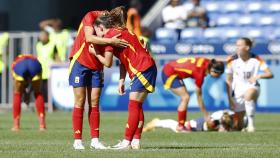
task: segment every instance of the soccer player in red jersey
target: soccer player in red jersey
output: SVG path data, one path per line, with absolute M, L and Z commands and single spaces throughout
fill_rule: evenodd
M 129 46 L 125 48 L 118 48 L 111 46 L 106 46 L 105 51 L 100 54 L 91 47 L 90 51 L 96 54 L 96 56 L 106 67 L 110 67 L 112 65 L 112 61 L 113 55 L 117 57 L 121 61 L 120 68 L 120 77 L 118 89 L 120 95 L 123 95 L 125 92 L 124 83 L 127 72 L 131 80 L 131 84 L 130 88 L 128 110 L 128 119 L 125 132 L 125 138 L 119 143 L 112 148 L 117 149 L 139 149 L 142 130 L 144 123 L 144 115 L 142 105 L 148 94 L 153 92 L 154 90 L 156 80 L 157 70 L 155 63 L 153 59 L 150 55 L 148 51 L 142 46 L 138 39 L 136 35 L 130 32 L 125 28 L 113 28 L 117 26 L 114 23 L 114 17 L 104 16 L 99 16 L 94 23 L 94 27 L 98 36 L 101 37 L 109 38 L 113 37 L 118 34 L 121 34 L 120 39 L 123 39 L 129 42 Z
M 79 150 L 83 150 L 82 137 L 83 120 L 84 106 L 87 95 L 88 99 L 89 109 L 88 116 L 91 134 L 91 148 L 96 149 L 107 149 L 104 145 L 99 142 L 99 124 L 100 120 L 99 105 L 99 100 L 101 92 L 103 85 L 103 65 L 99 61 L 94 55 L 90 54 L 88 50 L 89 44 L 104 45 L 113 45 L 119 47 L 127 47 L 127 42 L 116 37 L 120 35 L 117 35 L 113 38 L 100 38 L 95 35 L 95 31 L 92 25 L 98 16 L 105 14 L 110 15 L 110 12 L 104 11 L 89 11 L 83 18 L 78 30 L 76 39 L 72 48 L 69 59 L 71 59 L 70 68 L 69 84 L 73 86 L 74 95 L 75 103 L 72 116 L 74 136 L 74 141 L 73 148 Z M 114 9 L 112 11 L 112 12 L 119 9 L 117 8 Z
M 35 101 L 35 105 L 38 113 L 38 117 L 40 125 L 40 130 L 42 131 L 46 129 L 45 116 L 44 99 L 41 91 L 42 71 L 42 67 L 37 58 L 34 56 L 27 54 L 23 55 L 21 55 L 17 56 L 12 65 L 12 73 L 14 80 L 14 84 L 13 105 L 13 119 L 14 123 L 13 126 L 12 131 L 18 131 L 20 128 L 21 103 L 21 99 L 23 94 L 25 91 L 25 86 L 29 83 L 31 83 L 34 91 Z
M 181 98 L 178 108 L 178 121 L 177 132 L 189 132 L 184 125 L 186 120 L 187 110 L 189 99 L 190 97 L 186 87 L 184 84 L 183 79 L 188 78 L 192 78 L 195 80 L 197 100 L 200 108 L 206 119 L 208 118 L 208 114 L 205 107 L 202 96 L 202 89 L 201 89 L 205 75 L 209 74 L 213 77 L 217 78 L 223 74 L 224 70 L 224 66 L 223 62 L 217 61 L 214 59 L 210 60 L 205 58 L 199 57 L 197 58 L 192 57 L 188 58 L 181 58 L 175 61 L 170 62 L 165 65 L 162 72 L 162 78 L 164 85 L 164 89 L 169 89 L 175 94 Z

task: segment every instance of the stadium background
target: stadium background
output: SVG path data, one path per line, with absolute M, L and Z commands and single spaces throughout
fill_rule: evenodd
M 253 51 L 266 60 L 275 75 L 274 79 L 265 81 L 261 81 L 261 95 L 257 107 L 257 111 L 280 111 L 280 104 L 277 91 L 280 88 L 279 83 L 280 68 L 279 70 L 280 48 L 280 2 L 276 0 L 260 1 L 262 0 L 237 0 L 233 1 L 221 0 L 202 0 L 201 5 L 206 8 L 209 20 L 210 27 L 205 29 L 197 28 L 187 28 L 182 31 L 179 40 L 177 31 L 163 28 L 161 18 L 158 18 L 163 7 L 169 2 L 168 0 L 156 1 L 145 0 L 147 1 L 141 1 L 143 5 L 141 12 L 142 17 L 142 25 L 149 27 L 153 33 L 151 40 L 151 50 L 158 64 L 159 72 L 156 92 L 148 97 L 144 107 L 145 110 L 175 110 L 177 105 L 178 98 L 163 89 L 160 77 L 160 71 L 163 64 L 170 60 L 176 59 L 180 57 L 195 56 L 203 56 L 224 59 L 234 51 L 234 42 L 238 37 L 247 36 L 254 40 L 254 46 Z M 126 5 L 129 1 L 114 0 L 110 1 L 91 1 L 89 0 L 81 2 L 75 1 L 56 1 L 52 0 L 46 1 L 37 1 L 33 0 L 28 2 L 21 0 L 17 1 L 13 0 L 1 0 L 0 5 L 0 27 L 1 33 L 9 31 L 9 41 L 5 51 L 3 51 L 2 58 L 6 66 L 4 70 L 1 74 L 1 103 L 0 107 L 11 107 L 11 103 L 12 85 L 10 73 L 10 65 L 15 56 L 21 53 L 29 53 L 36 54 L 35 47 L 38 35 L 38 22 L 44 19 L 58 17 L 63 20 L 65 27 L 73 31 L 72 35 L 75 36 L 75 31 L 83 15 L 90 10 L 96 10 L 109 9 L 121 5 Z M 49 109 L 51 109 L 52 102 L 59 109 L 69 110 L 73 104 L 71 89 L 68 85 L 67 77 L 68 73 L 67 67 L 67 63 L 51 66 L 52 72 L 49 87 L 50 96 Z M 102 109 L 111 111 L 118 110 L 125 110 L 127 103 L 127 97 L 119 97 L 116 92 L 118 73 L 117 68 L 105 70 L 105 86 L 102 97 L 101 102 Z M 223 75 L 221 79 L 216 80 L 208 76 L 203 87 L 205 102 L 208 110 L 226 109 L 228 105 Z M 198 110 L 192 79 L 185 80 L 191 95 L 190 110 Z M 189 2 L 184 2 L 186 6 Z

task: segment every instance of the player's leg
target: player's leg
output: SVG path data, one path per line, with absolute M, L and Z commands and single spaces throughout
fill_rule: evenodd
M 175 132 L 177 132 L 176 127 L 177 129 L 178 122 L 174 120 L 170 119 L 165 119 L 161 120 L 157 118 L 154 118 L 153 120 L 148 123 L 147 124 L 144 128 L 143 131 L 146 132 L 154 130 L 156 128 L 163 128 L 170 129 Z
M 132 138 L 134 142 L 133 143 L 140 147 L 140 140 L 142 131 L 141 129 L 141 133 L 137 133 L 140 134 L 134 140 L 133 138 L 138 127 L 143 125 L 143 121 L 139 121 L 139 116 L 141 111 L 142 105 L 144 101 L 148 94 L 149 93 L 145 90 L 141 92 L 138 91 L 134 92 L 130 92 L 129 96 L 128 113 L 128 120 L 126 125 L 125 134 L 125 139 L 121 142 L 113 147 L 113 148 L 118 149 L 129 149 L 132 141 Z
M 180 86 L 182 87 L 175 88 L 171 88 L 171 91 L 175 94 L 180 97 L 180 102 L 177 109 L 178 113 L 178 131 L 182 131 L 183 132 L 187 131 L 184 125 L 187 117 L 187 109 L 189 101 L 190 96 L 189 95 L 185 86 Z
M 244 127 L 244 121 L 245 111 L 238 111 L 240 112 L 235 112 L 233 120 L 233 128 L 236 130 L 241 131 Z
M 247 131 L 250 132 L 254 132 L 255 130 L 254 121 L 256 101 L 258 97 L 258 90 L 254 88 L 251 88 L 247 90 L 244 96 L 245 102 L 245 106 L 246 114 L 248 121 Z
M 46 129 L 45 116 L 45 110 L 44 99 L 43 95 L 41 91 L 41 79 L 39 80 L 32 81 L 32 86 L 34 91 L 35 101 L 35 105 L 37 110 L 39 122 L 40 128 L 40 130 L 44 130 Z
M 20 128 L 20 123 L 21 107 L 21 99 L 24 87 L 25 81 L 19 81 L 15 79 L 14 78 L 14 82 L 13 86 L 14 84 L 13 93 L 13 124 L 12 131 L 18 131 Z
M 76 61 L 73 65 L 71 71 L 70 69 L 69 84 L 74 87 L 73 88 L 74 98 L 74 106 L 72 114 L 72 119 L 74 143 L 73 145 L 74 149 L 81 150 L 85 149 L 83 145 L 82 144 L 82 140 L 83 120 L 84 106 L 86 98 L 86 86 L 87 88 L 90 82 L 88 78 L 90 70 L 86 68 L 82 65 Z

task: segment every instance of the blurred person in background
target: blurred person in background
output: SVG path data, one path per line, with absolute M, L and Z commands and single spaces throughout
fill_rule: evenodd
M 204 28 L 208 27 L 208 18 L 206 13 L 206 9 L 200 5 L 200 0 L 190 0 L 192 5 L 191 6 L 186 8 L 187 12 L 187 27 L 199 27 Z
M 44 99 L 42 93 L 41 87 L 42 77 L 42 67 L 40 63 L 36 57 L 32 55 L 24 54 L 26 55 L 21 55 L 17 56 L 12 65 L 12 74 L 14 79 L 13 98 L 13 126 L 12 131 L 18 131 L 20 128 L 21 105 L 21 104 L 23 93 L 28 94 L 30 94 L 30 92 L 25 92 L 25 87 L 29 84 L 31 84 L 34 91 L 35 101 L 35 105 L 38 113 L 39 125 L 40 123 L 39 129 L 42 131 L 46 129 L 45 116 L 45 112 Z
M 200 131 L 214 131 L 225 132 L 230 131 L 232 130 L 233 118 L 234 112 L 230 110 L 218 110 L 220 111 L 213 112 L 210 117 L 211 118 L 207 120 L 206 121 L 204 117 L 201 117 L 187 121 L 185 123 L 186 128 L 191 132 Z M 155 130 L 155 128 L 165 128 L 170 129 L 175 132 L 177 133 L 179 132 L 176 127 L 177 127 L 178 123 L 177 121 L 170 119 L 164 119 L 154 118 L 153 120 L 148 123 L 147 124 L 143 129 L 143 132 L 146 132 Z
M 176 29 L 180 34 L 180 31 L 186 27 L 185 21 L 187 18 L 188 17 L 187 12 L 183 5 L 181 5 L 180 0 L 171 0 L 169 5 L 164 8 L 163 7 L 162 14 L 163 21 L 164 23 L 164 27 L 167 28 L 172 29 Z
M 260 93 L 260 85 L 258 81 L 261 79 L 268 79 L 273 78 L 273 74 L 267 65 L 264 60 L 263 60 L 258 56 L 254 55 L 251 49 L 253 45 L 252 41 L 248 38 L 244 37 L 237 40 L 236 43 L 236 54 L 229 57 L 226 69 L 227 79 L 226 77 L 227 86 L 227 90 L 231 109 L 236 112 L 236 117 L 234 125 L 237 130 L 243 130 L 249 132 L 254 132 L 255 130 L 254 120 L 256 104 L 258 97 Z M 248 121 L 247 127 L 244 127 L 244 118 L 245 113 Z M 260 70 L 264 73 L 259 73 Z
M 41 29 L 47 31 L 50 35 L 50 40 L 55 43 L 57 48 L 59 59 L 59 60 L 63 62 L 66 61 L 67 52 L 68 48 L 70 48 L 74 42 L 68 29 L 63 29 L 63 24 L 61 20 L 61 19 L 56 18 L 54 19 L 48 19 L 40 22 L 39 25 Z
M 188 58 L 181 58 L 175 61 L 171 61 L 164 66 L 162 72 L 162 79 L 165 89 L 170 89 L 172 93 L 180 97 L 180 102 L 177 109 L 178 115 L 178 120 L 177 131 L 185 132 L 189 130 L 185 127 L 185 123 L 187 116 L 187 112 L 190 96 L 187 90 L 187 85 L 184 84 L 183 79 L 188 78 L 192 78 L 195 80 L 196 90 L 195 90 L 197 97 L 197 101 L 201 111 L 203 114 L 206 121 L 208 118 L 208 113 L 206 110 L 204 102 L 202 96 L 202 86 L 205 78 L 208 74 L 215 78 L 219 77 L 223 74 L 224 70 L 224 66 L 223 62 L 213 59 L 209 59 L 201 57 L 194 58 L 193 56 Z
M 2 92 L 3 94 L 2 89 L 2 74 L 5 68 L 5 64 L 3 60 L 3 54 L 6 53 L 6 49 L 8 45 L 9 35 L 9 33 L 5 32 L 3 33 L 1 33 L 0 36 L 0 103 L 2 100 Z
M 59 54 L 58 56 L 57 48 L 54 42 L 50 40 L 48 31 L 42 30 L 39 34 L 39 40 L 36 45 L 36 51 L 38 59 L 42 66 L 42 87 L 44 98 L 44 99 L 47 103 L 48 99 L 48 80 L 50 76 L 50 65 L 55 62 L 60 61 Z
M 139 38 L 142 34 L 141 27 L 141 18 L 139 12 L 141 9 L 142 5 L 140 1 L 138 0 L 131 0 L 130 5 L 130 7 L 127 12 L 127 20 L 126 25 L 127 29 L 131 31 L 137 35 Z

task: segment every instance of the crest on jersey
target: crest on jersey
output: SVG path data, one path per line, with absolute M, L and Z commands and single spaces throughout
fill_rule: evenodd
M 80 80 L 78 75 L 77 77 L 76 75 L 75 79 L 75 83 L 79 83 Z

